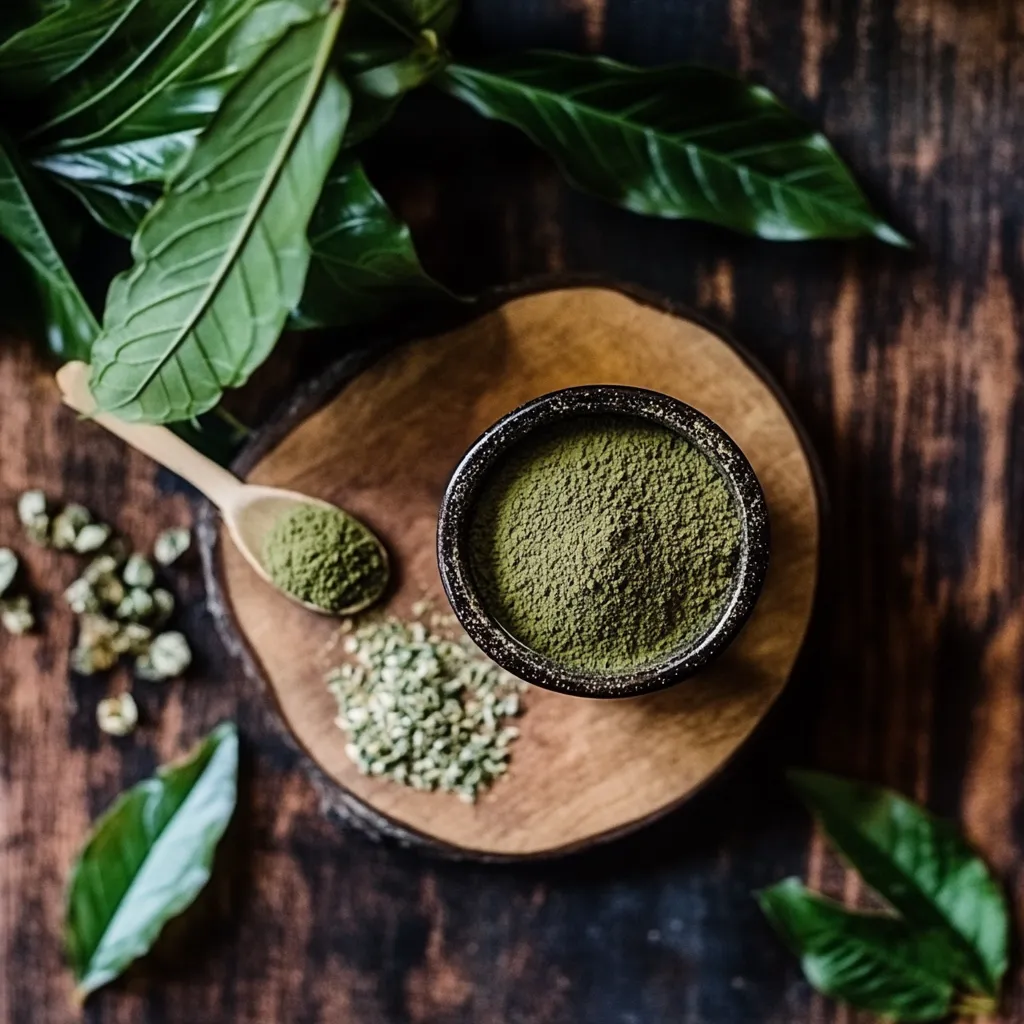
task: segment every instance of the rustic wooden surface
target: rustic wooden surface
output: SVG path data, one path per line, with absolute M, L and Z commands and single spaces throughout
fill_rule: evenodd
M 541 394 L 581 384 L 606 383 L 655 388 L 697 406 L 727 431 L 747 455 L 764 488 L 772 523 L 772 563 L 757 607 L 737 640 L 712 667 L 671 690 L 630 700 L 585 700 L 535 688 L 526 693 L 511 773 L 473 806 L 361 775 L 344 752 L 345 740 L 333 723 L 337 708 L 322 679 L 341 659 L 337 622 L 309 612 L 261 581 L 222 528 L 210 561 L 230 647 L 239 647 L 283 723 L 343 815 L 356 800 L 411 842 L 484 858 L 520 858 L 576 850 L 644 824 L 677 806 L 714 776 L 758 725 L 785 686 L 807 631 L 817 578 L 820 517 L 814 475 L 797 430 L 773 390 L 737 350 L 701 325 L 607 287 L 558 287 L 512 298 L 459 328 L 399 345 L 352 379 L 339 368 L 340 390 L 314 412 L 302 403 L 252 441 L 258 455 L 245 476 L 249 482 L 313 495 L 354 513 L 386 542 L 399 574 L 381 612 L 408 620 L 417 604 L 427 600 L 435 614 L 451 617 L 436 561 L 437 511 L 454 467 L 474 439 L 501 417 Z
M 428 262 L 451 283 L 468 289 L 553 269 L 599 271 L 673 296 L 722 318 L 777 375 L 808 426 L 824 461 L 834 507 L 830 582 L 813 651 L 760 738 L 711 789 L 670 820 L 585 858 L 522 869 L 445 865 L 343 834 L 320 816 L 313 790 L 269 730 L 260 704 L 222 654 L 194 589 L 187 624 L 203 653 L 193 681 L 144 694 L 149 727 L 126 743 L 100 741 L 91 723 L 98 685 L 66 680 L 70 622 L 54 602 L 42 637 L 0 641 L 0 1020 L 22 1024 L 76 1021 L 60 956 L 61 884 L 89 820 L 126 786 L 223 717 L 237 717 L 250 752 L 235 910 L 204 930 L 187 964 L 99 995 L 83 1014 L 92 1024 L 161 1024 L 301 1022 L 484 1024 L 761 1024 L 846 1024 L 859 1018 L 812 994 L 759 915 L 749 891 L 793 872 L 854 898 L 857 885 L 827 858 L 781 780 L 784 766 L 802 762 L 894 784 L 962 822 L 1005 880 L 1019 917 L 1024 895 L 1021 736 L 1024 707 L 1024 412 L 1019 324 L 1024 313 L 1024 202 L 1020 182 L 1024 133 L 1024 7 L 1001 0 L 471 0 L 461 46 L 463 52 L 533 45 L 599 49 L 639 63 L 692 58 L 742 70 L 824 125 L 895 223 L 920 242 L 913 254 L 849 245 L 774 246 L 691 225 L 644 221 L 569 192 L 529 145 L 438 100 L 420 100 L 375 163 L 400 169 L 384 184 L 416 226 Z M 28 345 L 0 342 L 0 537 L 15 531 L 9 497 L 29 483 L 88 502 L 142 541 L 158 524 L 186 516 L 185 498 L 112 439 L 86 436 L 57 404 Z M 32 552 L 31 577 L 48 591 L 70 568 L 56 556 Z M 1017 967 L 1001 1019 L 1024 1022 L 1024 981 Z M 296 350 L 265 382 L 296 366 Z

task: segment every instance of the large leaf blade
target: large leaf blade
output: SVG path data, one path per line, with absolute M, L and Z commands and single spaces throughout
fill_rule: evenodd
M 0 45 L 0 88 L 12 95 L 30 95 L 54 84 L 73 72 L 97 54 L 144 0 L 98 0 L 91 4 L 77 3 L 57 7 L 42 18 L 27 26 Z
M 882 915 L 849 912 L 838 904 L 810 892 L 796 879 L 789 879 L 758 893 L 758 900 L 765 915 L 789 947 L 799 957 L 806 979 L 820 992 L 892 1019 L 907 1021 L 930 1021 L 949 1014 L 955 993 L 952 965 L 954 957 L 940 932 L 918 932 L 899 919 Z
M 189 130 L 125 142 L 39 154 L 33 158 L 34 164 L 50 173 L 75 182 L 130 187 L 165 181 L 176 167 L 180 166 L 191 150 L 199 130 Z
M 298 327 L 338 327 L 371 320 L 410 305 L 453 301 L 454 297 L 425 272 L 417 256 L 408 226 L 396 218 L 369 181 L 359 161 L 342 156 L 333 167 L 310 223 L 309 234 L 312 256 L 303 296 L 295 318 Z
M 215 406 L 225 388 L 240 386 L 271 351 L 289 314 L 300 298 L 309 259 L 306 227 L 339 145 L 348 111 L 348 94 L 327 68 L 342 12 L 340 5 L 324 18 L 294 28 L 231 94 L 184 168 L 142 226 L 133 243 L 136 265 L 112 284 L 102 334 L 93 349 L 92 390 L 100 406 L 127 419 L 170 423 L 195 416 Z
M 816 772 L 790 772 L 792 785 L 834 844 L 870 886 L 916 927 L 944 932 L 962 960 L 961 974 L 968 985 L 993 997 L 997 996 L 1008 964 L 1008 915 L 1004 896 L 984 862 L 970 848 L 952 823 L 938 819 L 893 791 Z
M 189 153 L 195 138 L 222 105 L 233 87 L 289 29 L 323 13 L 328 0 L 129 0 L 134 10 L 80 69 L 43 95 L 51 114 L 31 134 L 47 150 L 40 158 L 51 171 L 73 178 L 132 184 L 166 179 Z
M 718 71 L 686 65 L 641 70 L 608 60 L 545 52 L 507 57 L 483 66 L 450 65 L 437 80 L 444 89 L 485 115 L 517 126 L 554 157 L 570 181 L 586 191 L 640 213 L 665 217 L 700 219 L 775 241 L 873 236 L 891 244 L 906 245 L 905 240 L 877 216 L 827 140 L 790 113 L 767 91 Z
M 56 178 L 58 182 L 68 191 L 75 196 L 97 223 L 112 233 L 131 240 L 157 197 L 143 188 L 134 188 L 98 182 L 81 182 L 70 179 Z
M 30 269 L 42 304 L 49 344 L 52 350 L 66 358 L 88 358 L 92 344 L 99 332 L 99 326 L 68 268 L 67 261 L 70 244 L 66 225 L 53 215 L 54 203 L 34 176 L 32 169 L 24 165 L 10 142 L 0 136 L 0 234 L 16 248 Z
M 238 740 L 233 724 L 219 726 L 186 761 L 160 769 L 156 776 L 129 790 L 100 818 L 72 870 L 68 893 L 66 938 L 68 955 L 76 977 L 78 994 L 83 997 L 120 975 L 128 965 L 149 951 L 166 923 L 192 903 L 210 877 L 215 851 L 234 812 L 237 796 Z

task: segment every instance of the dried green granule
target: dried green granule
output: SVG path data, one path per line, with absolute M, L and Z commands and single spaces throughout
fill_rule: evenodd
M 505 722 L 520 713 L 520 683 L 482 655 L 467 638 L 458 643 L 432 634 L 424 624 L 389 621 L 366 623 L 346 638 L 345 650 L 354 660 L 334 671 L 327 682 L 340 707 L 336 724 L 348 735 L 347 754 L 363 774 L 385 778 L 421 790 L 443 790 L 471 803 L 509 768 L 510 746 L 519 731 Z
M 366 607 L 380 597 L 387 585 L 389 573 L 386 560 L 375 537 L 363 526 L 340 510 L 311 504 L 297 506 L 280 517 L 269 532 L 264 543 L 264 565 L 273 582 L 290 595 L 329 613 L 342 613 L 353 609 Z
M 729 598 L 741 544 L 741 524 L 732 493 L 717 467 L 695 447 L 674 432 L 633 416 L 582 417 L 545 428 L 528 436 L 484 481 L 468 535 L 472 568 L 489 610 L 518 641 L 567 668 L 591 672 L 624 672 L 652 664 L 699 639 L 718 620 Z

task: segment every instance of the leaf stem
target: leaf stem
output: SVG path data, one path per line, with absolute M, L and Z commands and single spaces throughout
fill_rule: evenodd
M 381 8 L 372 0 L 363 0 L 362 4 L 363 8 L 371 11 L 382 20 L 389 24 L 401 34 L 411 41 L 416 42 L 419 38 L 419 33 L 413 31 L 403 24 L 397 19 Z
M 231 429 L 244 437 L 249 437 L 252 433 L 252 429 L 245 424 L 221 406 L 217 405 L 211 412 Z

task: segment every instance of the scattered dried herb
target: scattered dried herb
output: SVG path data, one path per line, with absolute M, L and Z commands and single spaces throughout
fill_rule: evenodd
M 169 567 L 179 560 L 191 548 L 191 531 L 186 528 L 172 528 L 162 532 L 157 538 L 154 547 L 154 558 L 161 567 Z
M 130 693 L 123 693 L 118 696 L 101 700 L 97 707 L 97 723 L 102 732 L 115 737 L 123 737 L 132 733 L 137 726 L 139 714 L 136 702 Z
M 35 625 L 35 618 L 32 611 L 30 599 L 23 595 L 0 601 L 0 623 L 7 632 L 13 635 L 23 635 L 32 631 Z
M 1008 961 L 1008 912 L 1004 895 L 989 870 L 952 824 L 937 818 L 892 791 L 814 772 L 792 772 L 793 785 L 837 848 L 895 913 L 854 912 L 807 890 L 797 879 L 789 879 L 759 893 L 758 900 L 769 921 L 798 956 L 808 981 L 821 992 L 895 1020 L 928 1021 L 949 1015 L 982 1016 L 995 1013 Z
M 135 674 L 140 678 L 152 681 L 172 679 L 184 673 L 191 663 L 191 652 L 186 638 L 179 632 L 158 633 L 174 611 L 174 598 L 168 590 L 156 586 L 156 573 L 149 559 L 138 552 L 125 556 L 125 546 L 118 542 L 95 557 L 65 591 L 65 600 L 73 612 L 80 616 L 78 641 L 71 655 L 71 667 L 80 674 L 90 676 L 113 669 L 124 655 L 134 658 Z M 68 547 L 77 551 L 82 533 L 103 525 L 105 545 L 112 537 L 112 530 L 105 524 L 96 524 L 77 510 L 69 520 L 80 531 L 70 536 Z M 174 546 L 185 551 L 190 543 L 190 531 L 178 529 Z M 53 519 L 54 531 L 60 517 Z
M 175 600 L 168 588 L 157 586 L 157 574 L 149 558 L 134 551 L 107 524 L 96 522 L 88 508 L 72 503 L 53 513 L 43 492 L 36 490 L 24 493 L 18 501 L 18 516 L 29 538 L 36 543 L 74 554 L 92 554 L 81 574 L 64 591 L 65 602 L 78 619 L 78 636 L 70 657 L 70 668 L 80 675 L 92 676 L 112 670 L 125 658 L 132 659 L 136 676 L 149 682 L 175 679 L 188 670 L 193 657 L 186 637 L 178 631 L 162 631 L 174 613 Z M 17 556 L 9 548 L 0 548 L 0 625 L 9 633 L 24 634 L 36 625 L 29 597 L 12 593 L 20 570 Z M 102 702 L 96 712 L 100 729 L 113 735 L 125 735 L 134 729 L 139 717 L 130 693 Z M 162 565 L 172 563 L 191 546 L 191 534 L 187 528 L 174 528 L 161 534 L 154 547 L 154 558 Z
M 30 598 L 26 595 L 12 593 L 19 576 L 20 563 L 16 554 L 10 548 L 0 548 L 0 625 L 7 632 L 13 635 L 23 635 L 31 631 L 36 626 Z
M 15 553 L 8 548 L 0 548 L 0 599 L 4 596 L 17 576 L 19 569 L 19 561 Z
M 138 657 L 135 666 L 136 673 L 140 678 L 153 681 L 167 680 L 180 676 L 190 667 L 192 656 L 188 642 L 182 633 L 173 631 L 163 633 L 156 637 Z
M 439 637 L 420 622 L 408 623 L 389 620 L 363 624 L 345 638 L 345 650 L 354 660 L 331 673 L 327 683 L 339 706 L 337 725 L 349 736 L 345 751 L 362 773 L 388 779 L 419 790 L 448 792 L 471 804 L 508 770 L 512 744 L 519 730 L 505 723 L 520 714 L 521 683 L 493 664 L 465 638 L 458 642 Z

